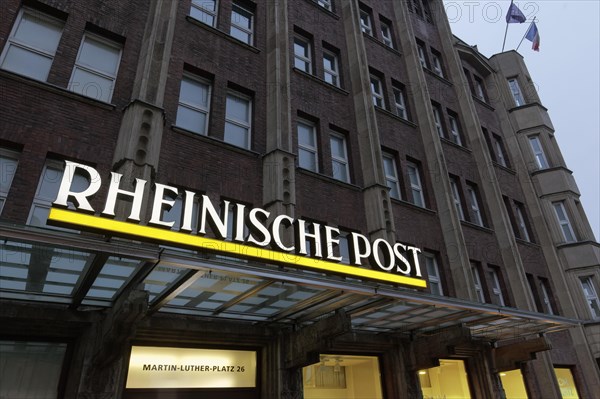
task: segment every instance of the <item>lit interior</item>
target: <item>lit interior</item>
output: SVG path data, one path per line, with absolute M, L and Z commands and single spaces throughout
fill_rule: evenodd
M 420 370 L 418 374 L 424 399 L 442 398 L 451 399 L 470 399 L 471 397 L 466 370 L 462 360 L 440 359 L 440 366 L 422 370 Z
M 561 393 L 563 399 L 579 399 L 579 397 L 571 370 L 568 368 L 559 368 L 555 367 L 554 369 L 559 386 Z
M 521 370 L 517 369 L 513 370 L 502 372 L 500 374 L 501 381 L 506 395 L 506 399 L 528 399 L 528 397 Z

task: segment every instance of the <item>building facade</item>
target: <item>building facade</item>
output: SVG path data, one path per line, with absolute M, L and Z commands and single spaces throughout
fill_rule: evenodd
M 271 2 L 244 0 L 119 1 L 107 0 L 4 0 L 0 26 L 0 175 L 0 264 L 0 397 L 5 398 L 391 398 L 594 398 L 600 390 L 600 251 L 580 203 L 578 189 L 554 139 L 554 129 L 521 56 L 512 50 L 487 58 L 452 34 L 441 1 L 278 0 Z

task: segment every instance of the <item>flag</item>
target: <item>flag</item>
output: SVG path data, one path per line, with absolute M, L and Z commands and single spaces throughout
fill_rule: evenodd
M 526 33 L 525 38 L 531 41 L 532 43 L 532 49 L 535 51 L 539 51 L 540 40 L 540 36 L 536 25 L 535 22 L 532 22 L 527 32 Z
M 509 23 L 522 23 L 526 21 L 526 17 L 525 16 L 519 8 L 511 1 L 511 4 L 508 10 L 506 17 L 506 22 Z

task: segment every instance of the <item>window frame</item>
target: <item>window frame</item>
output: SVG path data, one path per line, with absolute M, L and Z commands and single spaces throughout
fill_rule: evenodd
M 201 2 L 205 2 L 208 0 L 191 0 L 190 16 L 196 20 L 214 28 L 217 26 L 218 20 L 219 0 L 211 0 L 214 4 L 214 11 L 210 11 L 201 5 Z M 213 23 L 209 24 L 202 20 L 192 16 L 192 9 L 196 9 L 200 13 L 205 14 L 213 18 Z
M 212 82 L 197 76 L 190 73 L 184 72 L 181 80 L 180 87 L 180 91 L 178 100 L 177 115 L 176 113 L 175 126 L 188 130 L 197 134 L 208 136 L 208 131 L 210 115 L 210 110 L 212 94 Z M 192 104 L 185 102 L 181 102 L 181 85 L 185 79 L 207 86 L 207 105 L 206 110 L 196 104 Z M 205 120 L 204 133 L 199 132 L 186 128 L 182 126 L 177 123 L 177 116 L 179 112 L 179 107 L 183 107 L 199 113 L 204 113 L 206 116 Z
M 293 43 L 294 65 L 295 68 L 300 70 L 305 73 L 312 74 L 313 72 L 312 45 L 312 40 L 306 37 L 296 33 L 294 36 Z M 296 53 L 296 45 L 298 44 L 305 50 L 307 55 L 301 54 Z M 305 68 L 301 68 L 296 65 L 297 61 L 303 64 Z
M 38 10 L 24 6 L 20 9 L 6 41 L 0 57 L 0 69 L 21 75 L 38 81 L 47 82 L 54 60 L 56 53 L 64 32 L 65 21 Z M 21 22 L 26 14 L 34 19 L 42 20 L 59 28 L 60 32 L 56 47 L 52 53 L 16 39 L 15 35 Z M 45 58 L 50 59 L 50 66 L 46 72 L 43 80 L 36 77 L 24 74 L 19 72 L 4 68 L 3 66 L 7 58 L 9 50 L 13 46 Z
M 370 74 L 370 80 L 371 94 L 373 105 L 380 108 L 385 109 L 385 105 L 384 90 L 383 83 L 382 79 L 377 76 L 373 74 Z M 379 92 L 376 91 L 376 85 L 379 89 Z
M 597 312 L 595 309 L 600 309 L 600 299 L 598 296 L 597 291 L 594 285 L 594 281 L 593 276 L 588 275 L 584 276 L 580 276 L 578 277 L 584 298 L 588 305 L 588 308 L 593 319 L 600 319 L 600 311 Z M 589 294 L 586 286 L 585 282 L 589 288 Z M 594 308 L 593 303 L 596 303 Z
M 426 53 L 424 44 L 422 44 L 418 40 L 416 44 L 417 48 L 417 52 L 418 58 L 420 63 L 423 68 L 429 69 Z
M 497 163 L 504 167 L 510 167 L 506 157 L 505 150 L 501 137 L 495 133 L 491 133 L 493 149 L 494 153 Z
M 512 77 L 514 78 L 509 78 L 507 79 L 509 87 L 515 106 L 521 106 L 526 104 L 526 102 L 521 89 L 517 77 Z
M 541 288 L 542 303 L 545 308 L 546 313 L 553 315 L 557 314 L 553 307 L 549 287 L 549 283 L 547 279 L 539 278 L 539 284 Z
M 574 230 L 568 213 L 565 204 L 565 200 L 552 202 L 552 204 L 562 237 L 565 243 L 577 242 L 577 237 Z M 566 217 L 562 220 L 559 213 L 559 208 L 561 213 Z M 569 237 L 567 236 L 567 232 L 571 236 Z
M 360 23 L 361 31 L 366 34 L 373 37 L 374 36 L 373 27 L 373 22 L 371 13 L 361 8 L 359 11 L 359 19 Z
M 342 146 L 344 153 L 345 158 L 341 158 L 333 154 L 333 150 L 332 152 L 330 148 L 332 164 L 332 177 L 337 180 L 347 183 L 351 183 L 349 154 L 348 147 L 347 138 L 344 134 L 335 132 L 330 132 L 330 147 L 332 147 L 331 143 L 334 138 L 342 140 Z M 346 176 L 346 180 L 341 179 L 335 176 L 336 163 L 344 166 Z
M 408 110 L 406 105 L 405 90 L 397 85 L 393 85 L 392 90 L 394 99 L 395 111 L 396 115 L 405 120 L 408 120 Z
M 252 131 L 253 105 L 253 101 L 252 97 L 248 96 L 236 91 L 228 90 L 226 96 L 226 101 L 229 96 L 244 100 L 248 102 L 248 122 L 228 118 L 227 107 L 225 102 L 225 123 L 224 128 L 223 141 L 237 147 L 246 149 L 250 150 L 252 146 Z M 231 123 L 231 124 L 239 127 L 246 128 L 248 132 L 247 139 L 247 147 L 242 147 L 235 144 L 230 141 L 226 140 L 226 131 L 227 123 Z
M 458 116 L 456 114 L 448 112 L 448 116 L 450 124 L 451 141 L 456 144 L 462 146 L 463 146 L 461 135 L 460 125 L 458 120 Z
M 479 77 L 475 75 L 473 75 L 475 96 L 480 100 L 487 103 L 487 97 L 485 91 L 485 86 L 482 78 Z
M 328 11 L 333 12 L 333 0 L 312 0 L 318 5 Z
M 472 223 L 479 225 L 477 226 L 485 227 L 485 225 L 482 211 L 479 204 L 479 194 L 478 189 L 476 185 L 472 183 L 467 183 L 467 192 L 469 195 L 470 208 L 471 208 Z
M 389 23 L 380 19 L 380 30 L 382 39 L 382 43 L 388 47 L 393 49 L 395 48 L 394 44 L 393 33 L 391 23 Z
M 298 158 L 298 167 L 315 172 L 315 173 L 319 173 L 318 138 L 316 124 L 305 119 L 298 119 L 296 128 L 297 132 Z M 300 131 L 300 125 L 302 125 L 309 128 L 313 137 L 315 145 L 316 146 L 312 147 L 308 144 L 301 143 L 299 129 Z M 305 151 L 309 153 L 314 154 L 314 169 L 303 166 L 300 161 L 300 151 Z
M 506 305 L 506 301 L 502 292 L 502 286 L 499 275 L 498 271 L 494 268 L 489 267 L 489 273 L 491 280 L 492 284 L 491 289 L 491 294 L 497 298 L 500 306 L 505 307 Z
M 519 229 L 520 234 L 519 238 L 528 242 L 532 242 L 526 218 L 525 213 L 524 205 L 520 202 L 514 201 L 517 225 Z
M 6 190 L 2 190 L 0 185 L 0 215 L 2 214 L 3 208 L 10 192 L 11 187 L 18 168 L 20 157 L 20 153 L 6 148 L 0 148 L 0 158 L 5 160 L 14 161 L 14 164 L 6 162 L 6 164 L 13 166 L 12 170 L 0 168 L 0 178 L 3 181 L 7 179 L 5 184 Z
M 432 104 L 434 120 L 434 124 L 439 137 L 444 138 L 445 138 L 445 131 L 443 123 L 441 106 L 440 106 L 436 104 Z
M 540 170 L 546 169 L 550 167 L 550 165 L 546 156 L 539 133 L 535 135 L 528 136 L 528 139 L 533 156 L 536 162 L 537 169 Z
M 334 52 L 330 50 L 323 48 L 323 79 L 325 82 L 337 87 L 341 87 L 340 71 L 339 64 L 339 59 L 338 55 Z M 327 56 L 331 57 L 331 63 L 334 68 L 333 70 L 326 67 L 325 60 Z M 332 82 L 328 82 L 327 77 L 328 75 L 332 77 Z
M 440 77 L 444 78 L 443 64 L 441 58 L 441 53 L 440 53 L 436 50 L 432 49 L 431 53 L 432 57 L 432 71 L 437 75 Z
M 455 176 L 450 176 L 449 180 L 450 182 L 451 192 L 454 203 L 460 220 L 465 221 L 464 209 L 463 208 L 462 199 L 460 193 L 460 184 Z
M 410 184 L 411 196 L 411 203 L 417 206 L 424 208 L 426 207 L 426 205 L 423 187 L 423 183 L 421 178 L 420 165 L 414 161 L 408 160 L 406 164 L 409 184 Z M 414 175 L 416 179 L 416 184 L 411 177 L 411 170 L 414 171 Z M 419 204 L 415 198 L 419 198 L 420 204 Z
M 238 2 L 232 2 L 230 24 L 230 31 L 229 33 L 231 37 L 242 42 L 251 46 L 253 46 L 254 42 L 255 15 L 254 11 L 242 5 Z M 234 11 L 236 8 L 248 14 L 249 18 L 250 27 L 249 29 L 240 25 L 235 22 Z M 231 33 L 234 27 L 248 35 L 248 40 L 243 40 L 238 38 Z M 243 15 L 243 13 L 235 11 L 238 14 Z
M 396 160 L 396 156 L 391 153 L 383 151 L 382 154 L 383 165 L 383 169 L 387 185 L 389 189 L 388 191 L 391 198 L 399 200 L 402 198 L 399 177 Z M 389 174 L 386 165 L 386 159 L 391 162 L 390 168 L 392 169 L 393 174 Z M 397 192 L 394 196 L 394 189 Z
M 480 303 L 486 303 L 484 288 L 481 277 L 480 266 L 474 262 L 471 262 L 471 271 L 473 279 L 474 287 L 477 298 Z
M 422 252 L 425 262 L 430 290 L 431 295 L 444 296 L 444 291 L 442 281 L 442 277 L 440 272 L 440 268 L 435 254 L 429 252 L 424 251 Z M 432 268 L 435 272 L 435 275 L 431 275 L 429 265 L 432 264 Z M 437 292 L 433 292 L 432 286 L 438 287 Z M 430 261 L 430 263 L 427 262 Z

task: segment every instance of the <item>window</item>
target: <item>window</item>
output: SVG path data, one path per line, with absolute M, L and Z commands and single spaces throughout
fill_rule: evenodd
M 203 135 L 207 135 L 210 106 L 211 87 L 209 83 L 201 79 L 194 77 L 184 75 L 181 82 L 179 101 L 176 119 L 176 125 L 187 130 Z
M 482 303 L 486 303 L 485 298 L 480 274 L 479 267 L 475 262 L 471 262 L 471 269 L 473 277 L 476 296 L 478 301 Z
M 10 189 L 17 168 L 18 162 L 18 154 L 12 151 L 0 149 L 0 213 L 1 213 Z
M 471 221 L 476 224 L 480 226 L 484 226 L 482 214 L 479 205 L 477 187 L 472 184 L 467 184 L 467 192 L 468 192 L 471 209 Z
M 540 278 L 540 285 L 542 297 L 542 299 L 546 313 L 553 315 L 556 314 L 553 308 L 550 295 L 549 290 L 550 292 L 548 280 Z
M 396 86 L 397 87 L 393 87 L 393 91 L 395 106 L 395 114 L 404 119 L 408 119 L 408 115 L 406 105 L 405 98 L 404 89 Z
M 566 210 L 564 204 L 564 200 L 559 202 L 554 202 L 553 206 L 560 226 L 564 241 L 567 242 L 572 242 L 576 241 L 575 233 L 574 232 Z
M 498 135 L 492 133 L 492 137 L 493 153 L 495 156 L 496 161 L 497 161 L 501 166 L 508 167 L 508 164 L 507 159 L 505 154 L 505 150 L 503 145 L 502 140 Z
M 420 174 L 419 166 L 415 162 L 408 161 L 407 166 L 408 174 L 410 183 L 412 203 L 420 207 L 425 207 L 425 204 L 423 190 Z
M 340 86 L 339 69 L 338 58 L 336 54 L 330 51 L 324 50 L 323 53 L 323 67 L 324 79 L 326 82 L 338 87 Z
M 70 90 L 79 94 L 105 102 L 110 102 L 114 88 L 116 77 L 121 55 L 121 46 L 118 44 L 95 35 L 86 33 L 81 44 L 73 72 L 68 86 Z
M 453 198 L 459 219 L 464 221 L 465 219 L 462 204 L 459 188 L 456 178 L 452 177 L 450 177 L 450 184 Z
M 376 107 L 385 108 L 385 104 L 383 96 L 383 88 L 381 80 L 377 76 L 371 75 L 370 79 L 372 95 L 373 103 Z
M 515 201 L 515 210 L 518 227 L 519 234 L 519 238 L 529 242 L 531 241 L 529 232 L 526 220 L 524 206 L 523 204 Z
M 438 76 L 443 77 L 444 77 L 441 59 L 441 54 L 435 50 L 432 49 L 432 64 L 433 70 Z
M 192 0 L 191 8 L 190 12 L 190 16 L 210 26 L 214 27 L 216 26 L 217 10 L 217 0 Z
M 417 49 L 419 61 L 422 67 L 424 68 L 428 68 L 427 61 L 425 53 L 424 45 L 420 42 L 418 40 L 417 45 Z
M 443 128 L 440 105 L 434 104 L 433 105 L 433 109 L 434 121 L 435 127 L 437 132 L 440 137 L 445 137 L 444 128 Z
M 518 82 L 516 78 L 512 78 L 507 80 L 516 106 L 520 106 L 525 104 L 525 101 L 522 95 L 522 93 Z
M 393 154 L 383 152 L 383 163 L 386 183 L 389 188 L 389 194 L 391 198 L 397 199 L 401 199 L 400 192 L 400 188 L 397 170 L 395 158 Z
M 49 226 L 45 226 L 52 203 L 56 200 L 62 179 L 64 168 L 62 162 L 48 160 L 45 165 L 42 172 L 30 212 L 28 220 L 28 225 L 47 227 L 58 229 L 57 227 Z M 75 192 L 83 192 L 89 185 L 88 180 L 79 174 L 75 174 L 74 176 L 71 190 Z M 70 207 L 73 205 L 69 202 Z
M 227 95 L 226 104 L 225 129 L 224 134 L 224 141 L 242 148 L 250 149 L 251 129 L 251 99 L 236 93 L 231 93 Z
M 387 46 L 391 48 L 394 48 L 391 25 L 388 23 L 384 21 L 380 21 L 381 30 L 382 42 Z
M 461 136 L 458 120 L 458 118 L 456 114 L 449 114 L 450 128 L 451 137 L 451 141 L 458 145 L 462 145 Z
M 298 138 L 298 161 L 299 167 L 315 172 L 318 172 L 318 161 L 317 142 L 316 129 L 314 124 L 304 121 L 299 121 L 297 126 Z
M 477 76 L 474 76 L 474 84 L 475 94 L 477 98 L 485 102 L 487 100 L 486 99 L 483 80 Z
M 373 36 L 373 34 L 371 16 L 369 12 L 361 9 L 360 12 L 360 20 L 361 28 L 362 32 L 363 32 L 371 36 Z
M 332 11 L 332 0 L 312 0 L 314 1 L 320 6 L 324 8 L 329 11 Z
M 331 133 L 330 141 L 332 160 L 332 176 L 336 179 L 345 182 L 350 182 L 350 177 L 348 156 L 345 136 L 339 134 Z
M 496 270 L 490 270 L 489 273 L 492 285 L 492 293 L 493 297 L 497 300 L 493 301 L 493 302 L 501 306 L 506 306 L 505 301 L 503 296 L 500 282 L 498 274 Z
M 441 282 L 441 278 L 437 261 L 436 257 L 434 254 L 423 252 L 424 257 L 428 275 L 428 279 L 430 286 L 430 290 L 433 295 L 443 296 L 443 290 Z
M 529 136 L 529 140 L 532 151 L 535 158 L 537 167 L 540 169 L 545 169 L 549 167 L 549 164 L 545 155 L 539 136 L 535 135 L 536 136 Z
M 37 80 L 46 81 L 62 34 L 63 22 L 35 10 L 25 8 L 20 11 L 6 44 L 0 60 L 0 68 L 30 77 Z
M 593 280 L 591 276 L 586 276 L 582 277 L 579 277 L 582 288 L 584 295 L 589 307 L 593 319 L 597 319 L 600 318 L 600 301 L 593 283 Z
M 423 11 L 422 7 L 421 0 L 409 0 L 409 7 L 410 11 L 416 14 L 421 17 L 423 17 Z
M 237 4 L 234 2 L 232 6 L 230 35 L 235 38 L 247 44 L 252 45 L 253 43 L 253 13 Z
M 295 36 L 294 39 L 294 66 L 299 69 L 307 73 L 312 74 L 312 66 L 311 47 L 309 39 L 303 38 L 305 37 Z

